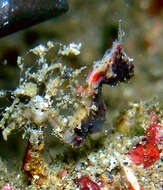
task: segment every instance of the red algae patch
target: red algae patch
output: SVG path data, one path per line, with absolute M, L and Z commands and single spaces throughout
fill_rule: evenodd
M 152 122 L 147 129 L 145 136 L 142 140 L 141 142 L 136 145 L 136 148 L 132 149 L 129 153 L 129 155 L 134 163 L 137 164 L 141 164 L 145 167 L 143 168 L 149 167 L 155 163 L 156 161 L 160 159 L 160 154 L 161 150 L 159 150 L 158 145 L 161 142 L 159 133 L 162 127 L 162 125 L 153 114 L 152 112 L 151 114 L 151 118 Z
M 154 164 L 160 157 L 160 153 L 158 149 L 155 145 L 152 144 L 147 142 L 143 146 L 142 144 L 138 144 L 137 147 L 129 152 L 129 155 L 134 163 L 137 164 L 143 164 L 143 165 L 145 168 L 150 166 Z

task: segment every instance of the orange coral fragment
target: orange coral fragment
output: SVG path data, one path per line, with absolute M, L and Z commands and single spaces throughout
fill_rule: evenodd
M 33 180 L 39 185 L 48 184 L 48 177 L 47 168 L 45 163 L 42 157 L 41 152 L 43 150 L 44 146 L 44 144 L 40 144 L 37 148 L 32 144 L 29 142 L 28 141 L 28 145 L 24 158 L 23 167 L 23 171 L 28 174 L 29 179 Z
M 129 182 L 129 185 L 128 190 L 135 190 L 135 189 Z M 140 190 L 143 190 L 143 188 L 144 187 L 140 186 Z

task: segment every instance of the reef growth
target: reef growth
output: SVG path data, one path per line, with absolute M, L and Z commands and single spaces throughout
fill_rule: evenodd
M 69 60 L 66 58 L 71 55 L 76 56 L 80 54 L 80 50 L 81 44 L 70 43 L 68 46 L 57 43 L 48 42 L 46 46 L 40 45 L 32 49 L 23 57 L 18 57 L 18 63 L 21 73 L 19 85 L 14 91 L 10 92 L 1 91 L 1 96 L 3 97 L 8 93 L 12 99 L 12 104 L 4 109 L 0 125 L 4 139 L 7 140 L 11 132 L 16 129 L 20 129 L 24 131 L 24 136 L 28 137 L 28 144 L 23 163 L 23 169 L 28 175 L 29 179 L 38 184 L 48 184 L 48 170 L 41 153 L 44 147 L 44 131 L 49 125 L 52 129 L 51 135 L 55 135 L 57 137 L 63 142 L 68 144 L 73 147 L 79 146 L 86 138 L 90 134 L 99 131 L 102 126 L 105 119 L 105 115 L 106 107 L 101 97 L 101 89 L 103 84 L 108 84 L 114 87 L 117 83 L 129 80 L 133 76 L 134 68 L 133 59 L 129 58 L 124 51 L 120 42 L 119 41 L 115 41 L 112 48 L 107 51 L 101 60 L 94 62 L 93 69 L 83 81 L 83 85 L 79 82 L 79 78 L 85 68 L 85 67 L 74 69 L 63 63 Z

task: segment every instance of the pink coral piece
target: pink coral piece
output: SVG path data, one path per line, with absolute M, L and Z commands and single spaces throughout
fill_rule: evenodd
M 67 175 L 68 171 L 65 169 L 63 169 L 60 173 L 60 177 L 63 178 Z
M 159 143 L 159 134 L 158 136 L 161 127 L 159 123 L 157 122 L 155 123 L 150 125 L 147 130 L 146 135 L 147 138 L 149 142 L 156 144 Z
M 2 190 L 15 190 L 9 185 L 11 184 L 5 184 L 2 188 Z
M 100 190 L 100 188 L 96 183 L 92 181 L 86 176 L 82 176 L 78 181 L 79 187 L 80 185 L 80 190 Z

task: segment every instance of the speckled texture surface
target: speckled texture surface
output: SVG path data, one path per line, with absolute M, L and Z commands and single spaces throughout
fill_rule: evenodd
M 114 184 L 114 186 L 109 186 L 109 190 L 115 187 L 121 185 L 126 188 L 124 181 L 120 180 L 125 171 L 122 160 L 126 158 L 127 166 L 133 171 L 138 181 L 145 190 L 152 189 L 161 190 L 161 159 L 156 162 L 153 166 L 145 169 L 141 166 L 137 166 L 133 164 L 126 154 L 133 147 L 138 143 L 147 127 L 150 122 L 148 112 L 143 111 L 149 108 L 154 104 L 158 107 L 157 102 L 160 102 L 160 108 L 154 110 L 158 115 L 159 120 L 162 122 L 162 117 L 159 110 L 162 109 L 163 83 L 162 51 L 163 47 L 162 36 L 163 30 L 162 15 L 163 17 L 161 6 L 159 6 L 159 11 L 153 0 L 132 1 L 108 0 L 88 0 L 86 3 L 81 0 L 69 0 L 70 7 L 70 11 L 61 17 L 44 23 L 24 31 L 0 40 L 0 59 L 1 63 L 0 70 L 0 89 L 14 89 L 18 86 L 19 70 L 16 64 L 17 56 L 22 55 L 30 49 L 41 43 L 45 44 L 49 40 L 61 41 L 68 44 L 73 41 L 78 43 L 82 41 L 81 55 L 74 59 L 69 59 L 68 62 L 74 69 L 84 66 L 88 66 L 88 71 L 93 61 L 100 59 L 103 54 L 117 37 L 119 19 L 122 19 L 122 25 L 125 32 L 123 43 L 125 50 L 129 56 L 134 57 L 136 71 L 133 79 L 127 84 L 121 85 L 114 88 L 106 86 L 103 87 L 103 98 L 108 108 L 106 114 L 106 122 L 105 120 L 106 133 L 101 133 L 102 139 L 97 140 L 97 136 L 93 136 L 79 149 L 73 150 L 54 137 L 50 135 L 51 131 L 47 129 L 45 140 L 46 141 L 43 156 L 48 165 L 51 178 L 50 186 L 41 187 L 44 189 L 79 189 L 77 183 L 77 179 L 83 175 L 88 175 L 92 181 L 96 181 L 100 186 L 102 178 L 105 184 Z M 0 153 L 1 157 L 0 186 L 6 183 L 12 184 L 15 189 L 40 189 L 36 184 L 28 185 L 25 175 L 21 172 L 23 156 L 27 145 L 26 139 L 22 139 L 22 134 L 19 130 L 10 135 L 6 143 L 1 137 L 1 146 Z M 139 114 L 131 116 L 127 119 L 126 129 L 122 130 L 123 123 L 116 124 L 120 117 L 120 112 L 127 109 L 129 113 L 133 113 L 135 109 L 127 108 L 130 102 L 143 102 L 144 100 L 148 103 L 139 103 L 144 107 Z M 132 136 L 129 135 L 130 128 L 135 123 L 143 128 L 139 136 L 135 136 L 132 129 Z M 0 98 L 1 109 L 3 112 L 3 107 L 10 104 L 10 98 L 6 99 Z M 67 171 L 66 177 L 59 177 L 63 169 Z M 105 186 L 100 189 L 108 189 Z M 30 84 L 24 88 L 27 89 Z M 8 65 L 5 64 L 7 59 Z M 30 92 L 35 94 L 35 91 Z M 115 182 L 120 181 L 120 184 Z M 148 101 L 154 99 L 152 102 Z

